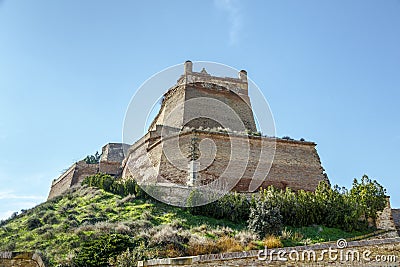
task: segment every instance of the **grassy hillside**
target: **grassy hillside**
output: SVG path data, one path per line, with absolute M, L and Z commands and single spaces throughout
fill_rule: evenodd
M 129 249 L 128 256 L 134 260 L 161 257 L 170 257 L 255 249 L 261 249 L 267 243 L 268 247 L 320 242 L 362 235 L 366 232 L 355 232 L 349 233 L 338 229 L 316 226 L 297 228 L 285 228 L 279 237 L 270 236 L 262 240 L 256 235 L 246 230 L 246 222 L 238 223 L 201 216 L 192 215 L 188 210 L 169 206 L 150 199 L 138 199 L 132 196 L 123 197 L 106 192 L 100 189 L 85 186 L 71 190 L 64 195 L 53 199 L 24 212 L 14 218 L 2 223 L 0 229 L 0 251 L 30 251 L 39 250 L 47 260 L 50 266 L 107 266 L 110 259 L 114 258 Z

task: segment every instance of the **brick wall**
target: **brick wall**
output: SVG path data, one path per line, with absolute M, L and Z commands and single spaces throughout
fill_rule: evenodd
M 222 128 L 228 128 L 237 131 L 242 131 L 249 130 L 256 133 L 256 127 L 250 103 L 249 97 L 246 95 L 240 95 L 228 90 L 224 88 L 219 89 L 216 85 L 211 87 L 203 83 L 192 84 L 186 85 L 185 96 L 185 101 L 192 101 L 190 105 L 185 105 L 184 110 L 184 125 L 191 127 L 197 128 L 201 127 L 206 128 L 220 127 L 224 124 Z M 206 98 L 212 100 L 202 101 L 195 101 L 196 98 Z M 190 118 L 197 118 L 194 120 L 190 121 Z M 235 114 L 231 113 L 233 109 Z M 206 116 L 202 116 L 203 113 Z M 231 114 L 228 117 L 227 114 Z M 224 103 L 225 105 L 219 104 Z M 210 117 L 214 120 L 209 119 Z
M 75 172 L 76 164 L 75 162 L 65 173 L 64 173 L 57 179 L 53 181 L 50 190 L 49 194 L 48 199 L 50 199 L 61 194 L 70 188 L 71 186 L 72 179 Z
M 180 128 L 185 125 L 192 127 L 199 127 L 210 128 L 222 126 L 217 122 L 207 119 L 199 119 L 189 122 L 190 118 L 197 117 L 201 117 L 202 113 L 210 113 L 214 117 L 220 116 L 219 122 L 226 122 L 225 128 L 229 128 L 232 130 L 242 131 L 246 129 L 254 132 L 257 131 L 248 94 L 247 74 L 242 74 L 242 78 L 217 77 L 209 75 L 208 73 L 201 73 L 188 71 L 179 79 L 176 85 L 172 87 L 165 93 L 160 110 L 150 127 L 150 130 L 155 130 L 156 125 L 163 125 Z M 226 119 L 227 112 L 219 112 L 222 110 L 211 111 L 216 108 L 220 109 L 221 105 L 214 105 L 212 102 L 199 105 L 197 108 L 193 101 L 189 106 L 186 101 L 193 99 L 203 97 L 217 100 L 224 103 L 232 109 L 241 118 L 233 123 Z M 244 127 L 238 127 L 238 120 L 244 122 Z
M 48 199 L 50 199 L 63 193 L 73 186 L 80 184 L 85 177 L 98 173 L 99 169 L 99 164 L 86 164 L 83 160 L 75 163 L 63 174 L 57 179 L 53 181 L 51 187 Z
M 233 163 L 224 176 L 228 179 L 239 181 L 233 189 L 240 192 L 247 192 L 253 176 L 257 179 L 263 181 L 262 185 L 265 187 L 271 185 L 281 188 L 289 187 L 295 190 L 301 189 L 313 192 L 320 181 L 328 181 L 325 175 L 314 143 L 267 138 L 235 136 L 231 138 L 226 134 L 222 133 L 202 132 L 198 131 L 196 136 L 200 140 L 212 140 L 215 145 L 215 160 L 213 153 L 200 156 L 200 174 L 199 182 L 205 185 L 223 174 L 232 158 Z M 147 146 L 148 140 L 142 139 L 139 146 L 132 150 L 132 154 L 127 162 L 131 168 L 129 174 L 137 179 L 142 180 L 141 176 L 148 175 L 147 171 L 151 167 L 154 175 L 160 180 L 162 178 L 178 184 L 185 185 L 188 177 L 187 165 L 189 161 L 190 142 L 194 135 L 191 131 L 179 135 L 180 152 L 166 154 L 161 152 L 161 148 L 169 150 L 168 140 L 153 142 L 151 147 Z M 267 177 L 266 177 L 272 157 L 260 159 L 260 148 L 271 149 L 276 145 L 276 150 L 271 169 Z M 152 163 L 144 161 L 143 153 L 149 152 Z M 235 144 L 235 153 L 232 153 L 231 141 Z M 128 171 L 124 170 L 124 177 L 128 176 Z M 174 166 L 176 162 L 180 163 L 179 167 Z M 243 146 L 244 151 L 237 150 Z M 210 161 L 211 165 L 204 169 Z M 246 145 L 249 145 L 249 150 L 246 150 Z M 154 170 L 159 173 L 154 174 Z M 169 137 L 172 139 L 177 137 Z
M 168 91 L 164 95 L 161 107 L 159 112 L 151 124 L 148 130 L 155 130 L 156 125 L 164 125 L 172 127 L 176 127 L 180 128 L 183 123 L 183 110 L 184 106 L 185 94 L 184 86 L 174 86 Z
M 151 141 L 149 138 L 150 134 L 147 134 L 135 143 L 131 148 L 128 156 L 122 164 L 123 168 L 122 177 L 125 179 L 132 178 L 136 180 L 151 183 L 155 183 L 157 178 L 160 161 L 161 146 L 157 145 L 158 144 L 154 145 L 154 149 L 148 151 Z

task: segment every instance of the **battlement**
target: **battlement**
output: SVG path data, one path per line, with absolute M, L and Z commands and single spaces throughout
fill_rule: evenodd
M 170 88 L 164 95 L 161 107 L 159 112 L 149 127 L 150 132 L 156 130 L 156 125 L 161 125 L 181 129 L 184 127 L 201 128 L 217 128 L 219 127 L 228 128 L 234 131 L 248 131 L 255 132 L 257 131 L 252 109 L 248 92 L 247 72 L 244 70 L 238 71 L 238 78 L 211 76 L 204 68 L 199 72 L 193 72 L 193 65 L 191 61 L 184 62 L 184 74 L 177 80 L 177 84 Z M 220 120 L 210 119 L 215 115 L 221 117 Z M 222 118 L 229 113 L 230 119 Z M 228 125 L 221 125 L 220 122 L 223 122 Z
M 193 72 L 193 65 L 191 61 L 186 61 L 184 64 L 184 74 L 178 79 L 177 84 L 179 85 L 199 83 L 202 83 L 209 86 L 210 88 L 216 85 L 226 89 L 234 92 L 237 94 L 248 96 L 248 88 L 247 73 L 244 69 L 238 72 L 238 78 L 211 76 L 204 67 L 200 72 Z

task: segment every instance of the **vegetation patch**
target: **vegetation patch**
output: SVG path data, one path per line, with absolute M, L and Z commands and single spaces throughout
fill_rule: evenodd
M 122 182 L 106 175 L 96 175 L 86 179 L 83 187 L 71 189 L 63 195 L 52 199 L 20 214 L 15 214 L 7 220 L 0 222 L 0 251 L 30 251 L 39 250 L 51 266 L 131 266 L 139 260 L 162 257 L 170 257 L 260 249 L 266 246 L 271 247 L 292 246 L 336 240 L 340 238 L 351 238 L 368 234 L 375 229 L 367 227 L 365 218 L 373 217 L 374 211 L 384 208 L 384 190 L 379 184 L 364 177 L 360 182 L 355 181 L 350 191 L 321 184 L 315 193 L 283 191 L 270 188 L 261 191 L 250 199 L 238 194 L 230 194 L 219 200 L 202 207 L 182 209 L 158 202 L 147 195 L 132 181 Z M 344 225 L 340 220 L 333 220 L 330 216 L 341 216 L 349 226 Z M 328 213 L 329 208 L 333 214 Z

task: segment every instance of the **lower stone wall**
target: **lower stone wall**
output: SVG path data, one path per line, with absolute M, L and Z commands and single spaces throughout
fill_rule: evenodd
M 145 183 L 155 183 L 157 179 L 157 175 L 159 167 L 160 161 L 161 147 L 157 146 L 153 149 L 149 151 L 148 148 L 149 142 L 145 142 L 148 140 L 148 134 L 139 140 L 132 146 L 130 150 L 129 155 L 123 163 L 124 168 L 122 174 L 123 179 L 133 179 L 140 182 Z
M 56 196 L 60 195 L 71 187 L 72 178 L 73 178 L 75 171 L 76 167 L 76 163 L 75 163 L 64 173 L 57 179 L 53 181 L 50 190 L 49 194 L 48 199 L 50 199 Z
M 272 249 L 260 251 L 237 252 L 176 258 L 156 259 L 138 262 L 138 267 L 151 266 L 163 267 L 172 266 L 188 267 L 191 266 L 203 267 L 250 266 L 256 267 L 267 266 L 399 266 L 400 262 L 400 238 L 391 238 L 389 239 L 382 239 L 347 242 L 327 243 L 308 246 L 292 247 Z M 270 263 L 271 256 L 272 252 L 272 260 Z
M 79 184 L 83 181 L 83 179 L 87 177 L 88 176 L 96 174 L 99 172 L 99 164 L 88 164 L 83 161 L 79 161 L 78 163 L 77 161 L 77 167 L 74 176 L 72 180 L 71 185 L 72 186 Z
M 399 236 L 396 230 L 396 226 L 394 220 L 390 203 L 390 197 L 387 197 L 387 204 L 383 211 L 377 213 L 376 225 L 377 229 L 387 230 L 389 232 L 384 236 L 387 237 L 399 237 Z
M 75 163 L 63 174 L 57 179 L 53 181 L 48 198 L 49 199 L 62 194 L 70 188 L 75 185 L 79 185 L 85 177 L 98 173 L 99 169 L 99 164 L 88 164 L 83 161 L 80 161 Z
M 392 214 L 395 225 L 397 230 L 400 236 L 400 209 L 392 209 Z
M 220 177 L 229 181 L 234 180 L 233 190 L 240 192 L 256 191 L 261 186 L 265 188 L 270 185 L 283 189 L 287 187 L 296 190 L 314 191 L 320 181 L 330 182 L 325 174 L 315 147 L 315 143 L 261 137 L 245 136 L 230 136 L 224 133 L 199 131 L 195 134 L 191 132 L 181 133 L 178 141 L 173 141 L 179 137 L 169 137 L 159 141 L 141 139 L 136 148 L 131 150 L 131 154 L 124 167 L 123 177 L 131 176 L 140 181 L 146 180 L 143 176 L 154 176 L 158 182 L 170 182 L 181 185 L 186 185 L 189 174 L 190 147 L 194 137 L 198 138 L 199 147 L 204 140 L 212 141 L 215 147 L 211 146 L 201 152 L 199 160 L 199 174 L 197 184 L 206 184 Z M 145 159 L 144 153 L 148 153 L 150 160 Z M 175 142 L 179 143 L 179 150 L 175 148 Z M 274 158 L 270 153 L 276 148 Z M 268 154 L 261 155 L 261 149 Z M 148 171 L 152 164 L 154 170 Z M 171 153 L 170 148 L 176 150 Z M 156 171 L 156 175 L 150 173 Z
M 38 254 L 31 252 L 0 252 L 0 266 L 3 267 L 46 267 L 41 258 Z
M 120 174 L 120 169 L 121 171 L 120 165 L 121 167 L 121 162 L 114 162 L 100 161 L 99 166 L 99 171 L 100 173 L 104 173 L 116 176 Z

